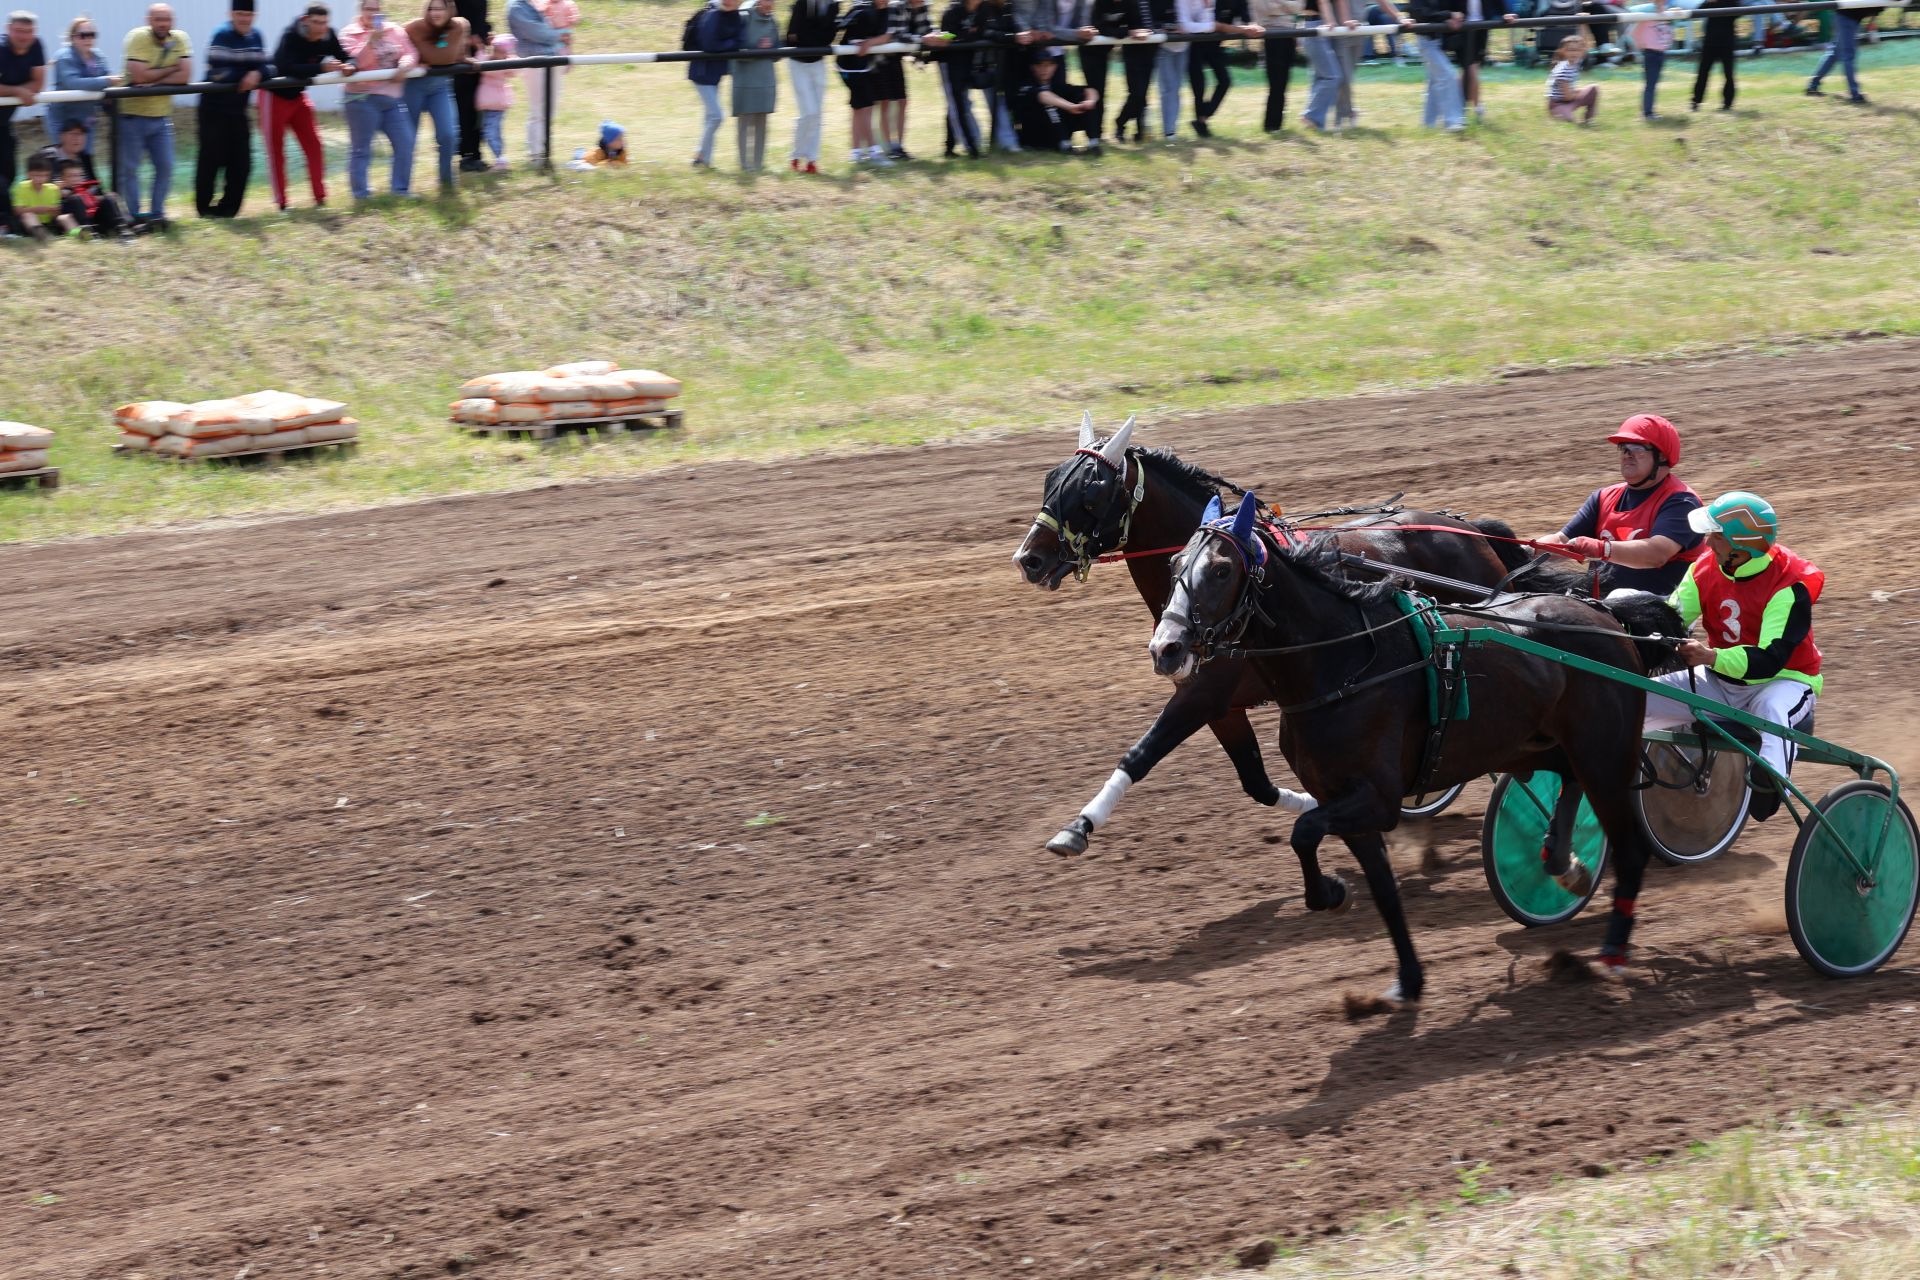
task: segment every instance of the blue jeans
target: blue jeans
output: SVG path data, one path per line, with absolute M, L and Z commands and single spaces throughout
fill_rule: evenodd
M 947 147 L 949 151 L 961 147 L 975 152 L 982 149 L 979 125 L 971 104 L 972 87 L 971 83 L 972 67 L 970 63 L 942 62 L 941 67 L 947 102 Z
M 410 189 L 414 139 L 413 128 L 402 98 L 371 94 L 349 94 L 345 96 L 344 110 L 350 137 L 348 172 L 352 194 L 357 199 L 369 198 L 369 176 L 375 132 L 385 133 L 392 150 L 390 186 L 393 194 L 406 195 Z
M 1464 100 L 1458 77 L 1441 38 L 1423 35 L 1417 37 L 1419 52 L 1425 66 L 1427 80 L 1423 122 L 1428 127 L 1444 126 L 1454 128 L 1464 125 Z
M 1822 80 L 1832 69 L 1837 61 L 1843 70 L 1850 97 L 1858 98 L 1863 96 L 1856 75 L 1857 41 L 1860 22 L 1845 11 L 1835 11 L 1834 38 L 1832 46 L 1813 76 L 1810 87 L 1817 88 Z
M 1643 117 L 1650 118 L 1655 115 L 1655 102 L 1657 86 L 1663 70 L 1667 52 L 1663 50 L 1652 50 L 1642 48 L 1639 53 L 1643 61 L 1644 75 L 1642 110 Z
M 420 120 L 423 115 L 430 115 L 434 123 L 438 152 L 440 188 L 444 191 L 455 187 L 454 159 L 458 142 L 457 114 L 451 77 L 427 76 L 404 81 L 404 99 L 416 147 Z M 409 165 L 409 188 L 411 174 Z
M 992 108 L 992 132 L 994 144 L 1003 151 L 1010 153 L 1021 152 L 1017 134 L 1013 126 L 1007 95 L 996 88 L 985 91 Z
M 496 161 L 504 158 L 504 145 L 503 122 L 505 113 L 505 109 L 489 109 L 480 112 L 482 133 L 486 143 L 493 151 Z
M 173 123 L 170 114 L 162 117 L 122 116 L 120 130 L 121 146 L 125 154 L 124 163 L 120 165 L 119 187 L 131 216 L 142 217 L 139 184 L 139 169 L 143 156 L 152 160 L 154 172 L 151 206 L 146 212 L 155 218 L 163 218 L 165 202 L 170 190 L 175 158 Z
M 1186 82 L 1191 45 L 1184 43 L 1163 44 L 1158 51 L 1156 69 L 1164 133 L 1170 137 L 1177 135 L 1180 113 L 1181 95 Z
M 715 138 L 725 118 L 720 104 L 719 85 L 694 84 L 703 106 L 702 134 L 696 158 L 707 165 L 712 163 Z
M 1334 109 L 1343 77 L 1343 66 L 1331 39 L 1316 36 L 1302 41 L 1308 54 L 1313 74 L 1307 107 L 1302 116 L 1313 126 L 1322 129 L 1326 127 L 1328 113 Z M 1323 27 L 1320 22 L 1304 24 L 1311 28 Z

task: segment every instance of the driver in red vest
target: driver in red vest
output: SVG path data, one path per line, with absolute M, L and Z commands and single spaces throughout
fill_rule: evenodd
M 1599 562 L 1599 594 L 1620 589 L 1637 589 L 1667 597 L 1678 585 L 1703 537 L 1688 526 L 1689 513 L 1702 505 L 1697 493 L 1671 473 L 1680 460 L 1680 434 L 1666 418 L 1652 414 L 1639 414 L 1625 420 L 1607 441 L 1618 446 L 1621 482 L 1595 491 L 1559 533 L 1545 536 L 1538 541 L 1565 545 L 1588 560 Z
M 1778 724 L 1799 728 L 1806 723 L 1823 688 L 1820 651 L 1813 638 L 1812 613 L 1824 585 L 1824 572 L 1777 542 L 1778 518 L 1772 506 L 1754 493 L 1736 491 L 1721 495 L 1691 516 L 1693 527 L 1707 534 L 1708 548 L 1700 554 L 1668 601 L 1689 625 L 1701 622 L 1708 641 L 1687 640 L 1677 654 L 1691 668 L 1658 677 L 1658 682 L 1690 690 Z M 1646 728 L 1677 728 L 1690 723 L 1697 713 L 1677 701 L 1649 693 L 1646 706 Z M 1796 749 L 1777 735 L 1761 735 L 1760 756 L 1781 775 L 1788 773 Z M 1754 776 L 1751 817 L 1763 821 L 1777 811 L 1782 796 L 1767 778 Z

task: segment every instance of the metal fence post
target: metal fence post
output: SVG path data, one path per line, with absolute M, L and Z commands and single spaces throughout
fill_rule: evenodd
M 553 115 L 555 108 L 555 99 L 553 89 L 553 83 L 555 68 L 551 64 L 543 71 L 542 92 L 544 101 L 543 122 L 543 162 L 545 171 L 552 172 L 555 166 L 552 152 L 553 130 Z
M 108 177 L 111 184 L 110 190 L 117 196 L 124 184 L 121 172 L 122 149 L 121 144 L 120 117 L 117 98 L 109 96 L 105 99 L 104 107 L 108 122 L 109 160 Z

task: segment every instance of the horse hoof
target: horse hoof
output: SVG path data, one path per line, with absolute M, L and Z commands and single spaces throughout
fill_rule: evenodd
M 1407 996 L 1400 980 L 1396 979 L 1389 987 L 1383 995 L 1384 1000 L 1396 1006 L 1419 1003 L 1420 995 Z
M 1565 871 L 1553 877 L 1560 886 L 1575 897 L 1584 898 L 1592 894 L 1594 883 L 1590 869 L 1583 864 L 1576 862 Z
M 1045 847 L 1049 851 L 1060 856 L 1071 856 L 1084 853 L 1088 847 L 1088 837 L 1077 829 L 1070 827 L 1060 831 Z
M 1340 895 L 1338 901 L 1326 909 L 1329 914 L 1336 915 L 1343 915 L 1350 910 L 1353 900 L 1353 890 L 1346 880 L 1338 874 L 1327 878 L 1330 882 L 1338 888 Z

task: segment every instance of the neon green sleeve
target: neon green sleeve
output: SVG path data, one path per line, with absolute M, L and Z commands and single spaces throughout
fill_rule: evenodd
M 1668 599 L 1667 603 L 1679 613 L 1688 628 L 1701 616 L 1701 608 L 1697 586 L 1690 569 Z

